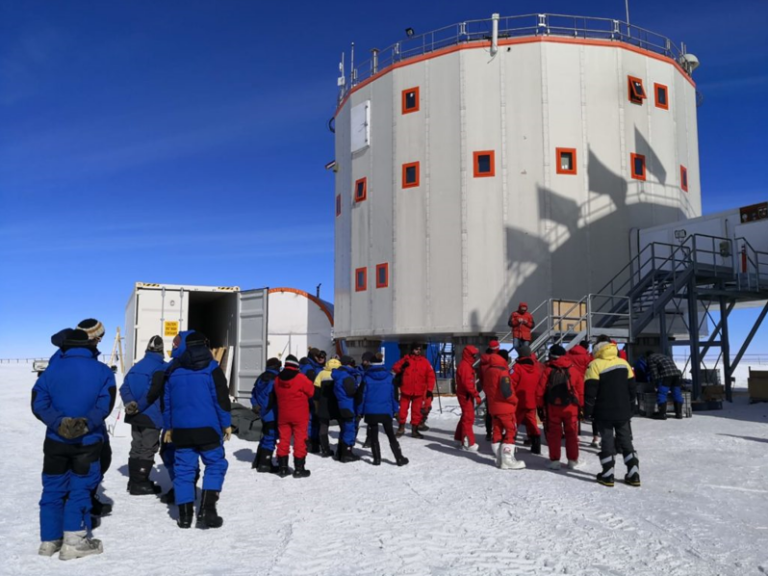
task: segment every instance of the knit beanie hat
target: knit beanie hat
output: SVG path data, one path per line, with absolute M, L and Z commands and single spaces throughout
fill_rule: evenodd
M 498 340 L 491 340 L 489 344 L 489 347 L 492 351 L 497 352 L 500 350 L 500 344 Z
M 204 333 L 197 331 L 191 331 L 186 337 L 185 341 L 188 348 L 191 347 L 205 345 L 207 344 L 208 340 Z
M 278 369 L 281 367 L 281 363 L 279 359 L 272 357 L 274 358 L 269 358 L 266 363 L 266 367 L 269 368 Z
M 299 370 L 299 362 L 297 358 L 293 355 L 288 355 L 285 360 L 284 365 L 285 369 Z
M 158 335 L 154 335 L 156 336 L 151 337 L 148 343 L 146 350 L 147 352 L 151 352 L 163 354 L 164 352 L 164 344 L 163 339 Z
M 61 349 L 66 349 L 80 347 L 88 347 L 90 339 L 86 331 L 80 329 L 76 329 L 69 332 L 61 345 Z
M 522 345 L 517 348 L 518 357 L 521 358 L 530 357 L 532 352 L 530 347 L 527 345 Z
M 345 366 L 353 366 L 355 365 L 355 361 L 353 357 L 347 355 L 343 355 L 340 360 L 342 365 Z
M 86 332 L 89 340 L 102 339 L 105 333 L 105 329 L 102 323 L 95 319 L 90 318 L 82 321 L 78 324 L 77 328 Z
M 552 360 L 566 355 L 566 350 L 560 345 L 553 345 L 549 350 L 549 358 Z

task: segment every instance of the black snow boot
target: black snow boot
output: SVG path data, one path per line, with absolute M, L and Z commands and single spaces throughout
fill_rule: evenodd
M 218 492 L 211 490 L 203 490 L 201 500 L 200 508 L 197 519 L 198 524 L 210 528 L 220 528 L 223 524 L 223 519 L 217 514 L 216 503 L 218 500 Z
M 154 495 L 161 493 L 161 488 L 153 482 L 149 480 L 149 476 L 154 464 L 152 460 L 142 460 L 129 458 L 128 464 L 129 468 L 129 477 L 128 490 L 131 495 Z
M 404 423 L 400 423 L 398 428 L 396 432 L 396 437 L 402 437 L 405 433 L 405 425 Z
M 403 466 L 408 464 L 409 460 L 403 456 L 399 443 L 395 441 L 395 442 L 390 444 L 390 447 L 395 457 L 396 462 L 397 466 Z
M 625 483 L 631 486 L 637 487 L 641 487 L 639 472 L 639 460 L 635 452 L 624 455 L 624 461 L 627 469 L 627 473 L 625 476 Z
M 345 442 L 341 441 L 340 440 L 338 448 L 338 458 L 339 462 L 346 463 L 358 461 L 361 458 L 352 452 L 352 447 L 347 445 Z
M 600 460 L 602 467 L 602 471 L 596 475 L 597 483 L 609 487 L 614 487 L 614 469 L 615 463 L 614 456 L 609 454 L 604 454 L 600 453 Z
M 110 514 L 112 510 L 112 505 L 108 503 L 103 502 L 97 498 L 97 494 L 98 488 L 91 491 L 91 516 L 100 517 L 105 516 Z
M 541 436 L 531 436 L 531 447 L 530 452 L 533 454 L 541 454 Z
M 661 403 L 657 405 L 658 409 L 652 416 L 652 419 L 663 420 L 667 419 L 667 403 Z
M 288 461 L 289 457 L 287 456 L 278 456 L 278 474 L 281 478 L 285 478 L 291 474 L 291 471 L 288 465 Z
M 259 449 L 258 448 L 254 458 L 252 462 L 251 468 L 253 469 L 257 469 L 260 463 L 261 457 L 261 450 Z
M 305 469 L 305 458 L 298 458 L 294 457 L 294 464 L 295 468 L 293 474 L 293 478 L 305 478 L 309 477 L 311 472 Z
M 319 440 L 310 440 L 310 443 L 308 448 L 308 452 L 314 454 L 319 454 L 321 450 L 320 444 Z
M 370 445 L 371 449 L 373 458 L 373 465 L 377 466 L 381 465 L 381 445 L 377 442 Z
M 259 448 L 257 451 L 257 461 L 258 459 L 257 470 L 258 473 L 277 473 L 280 468 L 272 463 L 272 451 L 264 448 Z
M 179 512 L 179 517 L 177 521 L 177 524 L 180 528 L 187 529 L 191 527 L 192 522 L 194 515 L 194 503 L 190 502 L 178 506 Z
M 428 414 L 424 415 L 423 414 L 423 419 L 421 423 L 419 424 L 418 429 L 420 431 L 425 432 L 430 430 L 430 428 L 427 424 Z
M 683 419 L 683 404 L 679 402 L 674 402 L 675 418 L 678 419 Z
M 419 439 L 423 439 L 424 437 L 419 431 L 419 426 L 412 426 L 412 430 L 411 437 Z

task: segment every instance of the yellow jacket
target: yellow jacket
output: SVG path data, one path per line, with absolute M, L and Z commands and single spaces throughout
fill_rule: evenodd
M 332 370 L 341 367 L 341 362 L 337 359 L 331 359 L 326 362 L 324 367 L 322 371 L 317 375 L 314 381 L 314 386 L 320 388 L 321 384 L 324 380 L 330 380 Z

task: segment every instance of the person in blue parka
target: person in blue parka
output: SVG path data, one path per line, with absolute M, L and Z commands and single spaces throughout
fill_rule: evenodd
M 402 466 L 408 464 L 409 460 L 403 456 L 402 452 L 393 427 L 393 418 L 399 409 L 399 404 L 395 399 L 395 391 L 392 372 L 383 365 L 383 356 L 366 351 L 363 355 L 363 366 L 367 365 L 363 377 L 362 392 L 362 399 L 360 407 L 360 413 L 364 418 L 368 428 L 368 437 L 373 457 L 373 465 L 381 465 L 381 450 L 379 441 L 378 428 L 381 423 L 388 440 L 397 465 Z
M 278 437 L 277 428 L 277 408 L 274 390 L 274 382 L 281 369 L 281 361 L 276 358 L 269 358 L 266 364 L 266 369 L 257 379 L 252 390 L 251 403 L 255 412 L 258 406 L 258 411 L 262 424 L 262 434 L 252 466 L 260 473 L 278 472 L 278 467 L 272 463 L 272 458 Z
M 113 408 L 116 396 L 115 376 L 108 367 L 96 359 L 88 334 L 82 330 L 72 330 L 61 344 L 61 356 L 38 379 L 32 391 L 32 410 L 35 416 L 47 426 L 46 437 L 43 448 L 43 491 L 40 503 L 41 544 L 39 554 L 51 556 L 60 550 L 60 558 L 65 560 L 103 552 L 100 540 L 90 538 L 91 520 L 91 492 L 95 490 L 101 480 L 100 459 L 104 434 L 104 421 Z
M 217 528 L 223 525 L 223 519 L 217 514 L 216 505 L 228 466 L 222 442 L 231 438 L 231 405 L 226 377 L 213 357 L 203 334 L 194 330 L 180 333 L 174 340 L 175 353 L 173 361 L 165 373 L 165 383 L 163 389 L 163 417 L 166 440 L 175 443 L 175 463 L 174 492 L 179 511 L 178 525 L 182 528 L 190 528 L 194 514 L 195 478 L 199 457 L 205 466 L 201 504 L 198 515 L 198 522 L 210 528 Z
M 332 378 L 334 382 L 334 392 L 338 405 L 340 432 L 337 454 L 338 460 L 345 463 L 359 460 L 359 457 L 352 452 L 356 436 L 356 395 L 362 379 L 362 374 L 356 366 L 353 358 L 345 355 L 340 359 L 342 366 L 332 371 Z
M 318 374 L 323 370 L 326 360 L 326 352 L 315 348 L 310 348 L 307 357 L 301 358 L 299 362 L 299 371 L 314 383 Z M 315 395 L 309 402 L 310 410 L 310 419 L 308 431 L 308 452 L 316 454 L 320 452 L 320 428 L 321 424 L 316 413 L 316 404 L 318 400 L 318 390 Z
M 128 491 L 132 495 L 160 494 L 161 488 L 150 480 L 149 476 L 154 465 L 154 456 L 160 449 L 160 434 L 163 424 L 159 398 L 148 404 L 147 399 L 154 372 L 164 371 L 167 365 L 164 359 L 164 345 L 162 337 L 156 335 L 149 340 L 144 358 L 135 364 L 126 375 L 123 384 L 120 388 L 120 395 L 123 402 L 126 415 L 125 422 L 131 425 L 132 440 L 128 463 L 129 474 Z

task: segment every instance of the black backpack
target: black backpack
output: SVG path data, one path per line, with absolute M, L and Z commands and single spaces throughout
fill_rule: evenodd
M 545 398 L 547 404 L 558 406 L 567 406 L 577 403 L 577 399 L 573 391 L 570 381 L 570 373 L 568 368 L 552 366 L 546 385 Z

